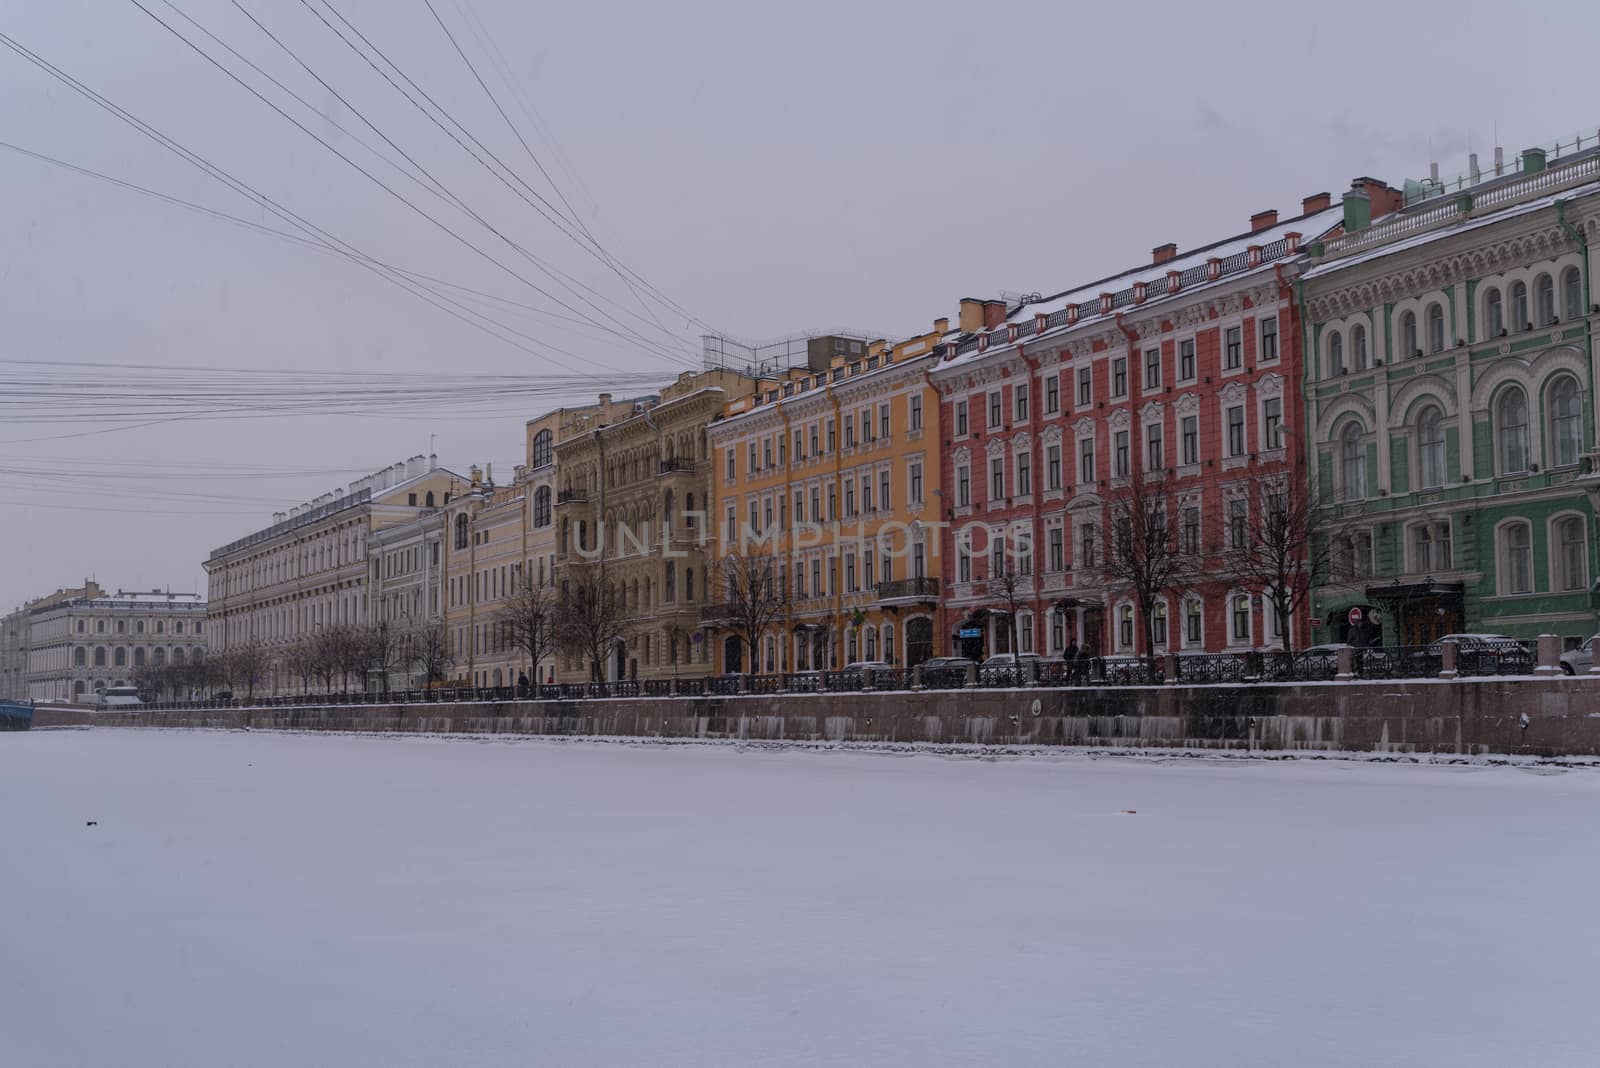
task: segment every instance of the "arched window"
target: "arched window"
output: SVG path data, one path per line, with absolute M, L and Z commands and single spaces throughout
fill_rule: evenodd
M 146 649 L 142 647 L 135 647 L 133 655 L 133 662 L 135 667 L 144 667 L 146 664 Z
M 1527 288 L 1525 284 L 1519 281 L 1512 284 L 1509 289 L 1510 299 L 1510 330 L 1515 331 L 1520 331 L 1524 329 L 1530 324 Z
M 94 666 L 99 667 L 104 667 L 107 663 L 107 652 L 105 647 L 96 647 L 94 653 Z
M 895 631 L 892 623 L 883 623 L 882 628 L 882 638 L 883 660 L 891 664 L 895 664 Z
M 124 647 L 116 647 L 113 652 L 113 666 L 122 667 L 127 666 L 127 649 Z
M 1134 615 L 1132 605 L 1124 603 L 1118 607 L 1118 643 L 1120 648 L 1131 649 L 1134 643 Z
M 1328 340 L 1328 359 L 1330 375 L 1339 375 L 1345 373 L 1345 367 L 1343 349 L 1343 334 L 1337 331 L 1331 331 Z
M 535 492 L 533 506 L 533 527 L 540 528 L 549 526 L 552 520 L 551 489 L 547 486 L 541 486 Z
M 1524 473 L 1529 467 L 1528 410 L 1526 395 L 1520 387 L 1512 386 L 1503 391 L 1496 406 L 1496 435 L 1500 460 L 1500 474 Z
M 166 658 L 165 648 L 158 647 L 153 650 L 152 657 L 153 666 L 158 667 L 165 666 Z
M 1366 330 L 1364 325 L 1357 324 L 1352 327 L 1350 332 L 1352 365 L 1354 370 L 1361 371 L 1368 367 L 1369 361 Z
M 1549 390 L 1548 413 L 1551 428 L 1550 463 L 1557 467 L 1577 464 L 1582 444 L 1582 404 L 1577 382 L 1572 376 L 1564 375 L 1556 380 Z
M 425 496 L 425 507 L 430 508 L 435 507 L 435 495 L 433 491 L 428 491 Z
M 869 626 L 865 630 L 864 634 L 865 640 L 865 660 L 874 661 L 878 659 L 878 652 L 877 629 Z
M 1505 331 L 1504 306 L 1501 292 L 1498 287 L 1491 287 L 1486 291 L 1484 300 L 1485 314 L 1485 337 L 1492 338 L 1502 335 Z
M 1353 422 L 1347 425 L 1340 438 L 1341 500 L 1362 500 L 1367 496 L 1366 473 L 1366 450 L 1361 427 Z
M 1525 521 L 1514 521 L 1500 528 L 1501 589 L 1505 594 L 1532 593 L 1532 557 L 1531 526 Z
M 535 433 L 532 444 L 531 467 L 538 468 L 550 465 L 553 459 L 552 452 L 553 435 L 551 430 L 547 429 Z
M 455 520 L 455 531 L 454 548 L 458 550 L 468 548 L 468 517 L 464 514 L 459 514 Z
M 86 666 L 87 660 L 87 652 L 85 648 L 81 647 L 74 648 L 74 666 L 79 667 Z
M 1152 617 L 1152 632 L 1153 648 L 1148 652 L 1153 655 L 1168 643 L 1168 629 L 1167 606 L 1165 600 L 1158 600 L 1153 604 Z
M 1443 306 L 1436 302 L 1429 305 L 1427 311 L 1427 332 L 1429 349 L 1429 353 L 1437 353 L 1443 351 L 1445 347 L 1445 326 Z
M 1556 578 L 1559 588 L 1564 591 L 1583 590 L 1587 585 L 1587 541 L 1584 520 L 1577 516 L 1567 516 L 1558 519 L 1554 525 L 1555 551 L 1558 571 Z
M 669 487 L 663 494 L 663 524 L 669 531 L 673 525 L 674 519 L 674 515 L 675 495 Z
M 1446 447 L 1442 411 L 1437 405 L 1427 405 L 1418 417 L 1418 467 L 1420 484 L 1424 489 L 1441 487 L 1445 480 Z
M 1400 327 L 1402 354 L 1403 358 L 1410 358 L 1421 353 L 1420 347 L 1418 343 L 1417 320 L 1414 312 L 1408 311 L 1401 316 Z
M 1542 273 L 1537 278 L 1535 283 L 1536 305 L 1538 317 L 1536 321 L 1537 325 L 1544 326 L 1555 322 L 1557 317 L 1556 310 L 1554 279 L 1547 273 Z
M 1562 282 L 1564 313 L 1567 320 L 1576 320 L 1584 315 L 1581 274 L 1577 267 L 1569 267 L 1562 274 Z

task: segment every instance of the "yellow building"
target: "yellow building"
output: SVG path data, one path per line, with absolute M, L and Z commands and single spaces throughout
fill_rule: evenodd
M 782 622 L 762 638 L 755 664 L 746 663 L 746 651 L 720 595 L 707 612 L 717 670 L 765 673 L 830 669 L 863 659 L 910 667 L 933 654 L 934 637 L 943 625 L 939 610 L 940 532 L 945 516 L 940 499 L 940 438 L 937 393 L 927 382 L 934 347 L 949 325 L 939 319 L 933 331 L 891 346 L 875 341 L 860 351 L 845 350 L 763 381 L 757 394 L 728 403 L 708 434 L 715 471 L 712 487 L 716 555 L 770 553 L 778 559 L 780 588 L 786 592 Z
M 705 513 L 712 475 L 705 429 L 731 399 L 749 394 L 756 380 L 736 370 L 715 367 L 698 373 L 684 372 L 655 399 L 639 402 L 627 418 L 604 425 L 580 426 L 556 443 L 556 565 L 560 573 L 558 588 L 565 594 L 567 580 L 600 579 L 626 606 L 629 633 L 606 652 L 603 672 L 605 679 L 671 679 L 675 674 L 704 675 L 709 671 L 709 653 L 704 642 L 696 642 L 706 587 Z M 587 681 L 592 667 L 578 655 L 558 656 L 557 681 Z
M 443 590 L 445 636 L 453 662 L 451 678 L 479 687 L 514 686 L 527 660 L 513 644 L 499 614 L 511 594 L 523 581 L 526 552 L 524 499 L 518 485 L 495 486 L 491 466 L 485 471 L 473 466 L 468 487 L 445 507 L 445 563 L 439 574 Z

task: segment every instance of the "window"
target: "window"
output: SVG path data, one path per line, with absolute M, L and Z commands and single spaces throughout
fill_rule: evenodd
M 1248 543 L 1248 501 L 1242 497 L 1232 497 L 1227 502 L 1227 511 L 1229 547 L 1233 549 L 1243 549 Z
M 1502 557 L 1502 592 L 1509 594 L 1523 594 L 1532 592 L 1532 568 L 1531 525 L 1523 521 L 1516 521 L 1501 527 Z
M 1145 354 L 1144 377 L 1144 386 L 1146 390 L 1155 389 L 1161 387 L 1161 353 L 1159 347 L 1148 349 Z
M 1065 563 L 1064 530 L 1060 527 L 1054 527 L 1047 531 L 1047 567 L 1050 572 L 1059 572 L 1065 570 Z
M 814 458 L 819 455 L 820 450 L 819 441 L 819 432 L 817 424 L 813 424 L 808 427 L 809 439 L 809 455 Z M 729 477 L 732 478 L 731 459 Z
M 1510 299 L 1510 330 L 1521 331 L 1530 325 L 1527 288 L 1525 284 L 1519 281 L 1512 284 L 1509 289 Z
M 1201 645 L 1202 641 L 1203 603 L 1197 598 L 1189 598 L 1184 602 L 1185 620 L 1185 644 L 1193 646 Z
M 1120 648 L 1127 649 L 1132 648 L 1134 640 L 1134 622 L 1133 607 L 1129 604 L 1123 604 L 1118 607 L 1118 643 Z
M 1018 496 L 1030 496 L 1032 492 L 1031 483 L 1031 455 L 1026 452 L 1017 453 L 1015 458 L 1016 476 L 1016 491 Z
M 1230 370 L 1239 368 L 1242 364 L 1242 327 L 1235 326 L 1227 328 L 1224 333 L 1224 369 Z
M 1201 512 L 1199 506 L 1188 506 L 1182 509 L 1181 518 L 1181 551 L 1190 555 L 1197 555 L 1200 551 Z
M 748 443 L 747 470 L 747 478 L 754 478 L 758 469 L 757 446 L 754 442 Z
M 922 504 L 924 499 L 923 486 L 923 468 L 921 462 L 914 462 L 909 465 L 909 504 L 918 505 Z M 870 504 L 870 483 L 868 483 L 867 497 Z
M 1198 415 L 1187 415 L 1180 418 L 1181 463 L 1185 465 L 1193 465 L 1199 463 L 1198 436 Z
M 1276 316 L 1271 316 L 1260 321 L 1260 360 L 1265 361 L 1277 360 L 1278 355 L 1278 320 Z
M 1495 409 L 1497 438 L 1501 474 L 1521 473 L 1529 470 L 1528 413 L 1526 395 L 1520 387 L 1512 386 L 1502 392 Z
M 726 465 L 725 478 L 730 481 L 736 479 L 736 457 L 735 450 L 730 447 L 726 452 Z
M 1418 418 L 1418 468 L 1420 485 L 1425 489 L 1437 488 L 1443 485 L 1445 478 L 1445 441 L 1443 415 L 1440 407 L 1429 405 L 1423 409 Z
M 1583 590 L 1587 585 L 1586 572 L 1587 545 L 1583 519 L 1575 515 L 1558 519 L 1555 525 L 1555 536 L 1559 567 L 1557 578 L 1560 590 L 1567 591 Z
M 1130 432 L 1125 430 L 1115 431 L 1113 436 L 1114 446 L 1114 476 L 1119 477 L 1128 477 L 1130 469 Z
M 1111 360 L 1112 378 L 1111 395 L 1115 398 L 1126 397 L 1128 388 L 1127 377 L 1127 361 L 1125 357 L 1118 357 Z
M 837 448 L 837 433 L 835 420 L 830 418 L 826 422 L 826 448 L 828 453 L 831 454 L 835 452 Z
M 1264 447 L 1270 451 L 1283 447 L 1282 398 L 1273 397 L 1265 400 L 1263 406 L 1263 427 Z
M 1401 347 L 1403 357 L 1410 358 L 1421 353 L 1418 342 L 1417 321 L 1416 316 L 1412 311 L 1407 311 L 1401 316 L 1400 325 Z
M 1367 369 L 1369 360 L 1366 329 L 1364 325 L 1356 324 L 1350 330 L 1353 370 L 1360 371 Z
M 537 528 L 548 527 L 552 521 L 551 494 L 549 486 L 542 486 L 536 490 L 533 505 L 533 526 Z
M 843 433 L 844 447 L 851 448 L 856 445 L 855 424 L 855 419 L 854 415 L 848 414 L 843 417 Z M 863 418 L 863 423 L 867 424 L 867 419 Z
M 1250 639 L 1250 600 L 1247 594 L 1235 594 L 1230 598 L 1231 610 L 1231 640 L 1236 643 L 1248 643 Z
M 94 666 L 98 667 L 102 667 L 106 666 L 106 651 L 105 647 L 96 647 L 94 654 Z
M 1078 384 L 1078 407 L 1088 407 L 1092 402 L 1092 369 L 1086 366 L 1079 369 L 1077 378 Z
M 1556 309 L 1554 279 L 1547 273 L 1541 273 L 1537 278 L 1535 284 L 1535 294 L 1538 317 L 1536 321 L 1539 326 L 1549 325 L 1557 320 Z
M 1562 274 L 1562 283 L 1564 310 L 1565 317 L 1569 320 L 1575 320 L 1584 316 L 1581 275 L 1578 267 L 1569 267 Z
M 1363 500 L 1367 495 L 1366 474 L 1367 454 L 1361 428 L 1358 424 L 1352 422 L 1346 426 L 1340 437 L 1341 499 L 1349 501 Z
M 1504 309 L 1501 291 L 1496 287 L 1490 287 L 1485 293 L 1485 336 L 1491 338 L 1498 337 L 1505 333 Z
M 1098 540 L 1097 527 L 1093 522 L 1081 523 L 1078 529 L 1079 537 L 1076 565 L 1082 569 L 1092 568 L 1096 566 Z
M 1050 641 L 1050 652 L 1059 654 L 1066 646 L 1066 636 L 1065 617 L 1060 611 L 1050 612 L 1050 624 L 1051 628 Z
M 968 435 L 968 401 L 960 400 L 955 403 L 955 433 L 959 436 Z
M 1327 344 L 1329 376 L 1333 376 L 1345 373 L 1345 368 L 1343 348 L 1343 334 L 1337 331 L 1330 331 Z
M 535 434 L 532 442 L 531 455 L 531 466 L 537 468 L 548 466 L 553 462 L 553 435 L 551 430 L 545 429 Z
M 1243 456 L 1246 451 L 1245 414 L 1243 405 L 1230 406 L 1226 411 L 1228 450 L 1228 456 L 1233 457 Z
M 957 505 L 963 507 L 971 506 L 970 478 L 970 465 L 963 464 L 957 467 L 956 473 Z
M 1052 373 L 1045 379 L 1045 413 L 1050 414 L 1058 413 L 1060 407 L 1060 380 L 1057 374 Z
M 1168 643 L 1167 624 L 1167 607 L 1164 600 L 1158 600 L 1153 604 L 1151 620 L 1152 641 L 1154 648 L 1149 652 L 1153 652 Z
M 1062 469 L 1061 448 L 1060 444 L 1053 444 L 1046 447 L 1047 479 L 1047 490 L 1060 490 L 1062 486 Z
M 1005 498 L 1004 485 L 1004 462 L 1003 457 L 992 457 L 990 464 L 990 488 L 989 497 L 992 502 Z
M 1163 446 L 1163 427 L 1158 423 L 1146 426 L 1146 470 L 1153 472 L 1161 470 L 1164 465 Z
M 1179 358 L 1178 381 L 1192 381 L 1196 376 L 1196 344 L 1194 338 L 1188 338 L 1180 341 L 1178 346 Z
M 1002 406 L 1001 395 L 998 390 L 990 394 L 988 400 L 988 415 L 986 429 L 993 430 L 1001 426 Z
M 455 534 L 454 549 L 459 550 L 466 549 L 468 545 L 468 518 L 464 513 L 455 518 Z
M 1578 464 L 1582 442 L 1582 404 L 1576 379 L 1562 375 L 1551 388 L 1549 395 L 1549 415 L 1551 427 L 1551 463 L 1558 467 Z
M 1019 382 L 1013 388 L 1015 419 L 1019 422 L 1027 422 L 1030 417 L 1030 405 L 1029 388 L 1026 383 Z
M 890 474 L 888 469 L 880 470 L 879 481 L 879 508 L 885 511 L 891 510 Z
M 1412 528 L 1412 572 L 1424 574 L 1451 569 L 1453 564 L 1451 522 L 1447 520 L 1435 523 L 1422 523 Z
M 958 581 L 963 583 L 970 582 L 972 578 L 972 561 L 970 540 L 964 535 L 957 545 Z
M 1445 334 L 1444 313 L 1442 305 L 1436 302 L 1429 305 L 1427 311 L 1427 329 L 1429 353 L 1441 353 L 1445 347 Z
M 890 437 L 891 433 L 891 411 L 889 403 L 883 403 L 879 409 L 879 436 L 886 439 Z
M 909 422 L 908 427 L 912 432 L 922 429 L 923 409 L 923 397 L 919 394 L 913 394 L 909 399 Z
M 1079 482 L 1086 486 L 1092 485 L 1095 480 L 1095 468 L 1094 441 L 1092 437 L 1086 437 L 1079 440 L 1078 444 L 1079 458 Z

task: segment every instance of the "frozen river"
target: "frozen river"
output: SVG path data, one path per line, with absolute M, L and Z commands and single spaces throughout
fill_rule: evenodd
M 929 755 L 574 743 L 98 730 L 0 735 L 0 889 L 0 1066 L 142 1066 L 904 1065 L 1593 1066 L 1600 1049 L 1592 1014 L 1600 977 L 1600 770 L 1398 765 L 1340 761 L 1142 760 L 1068 754 L 994 761 Z

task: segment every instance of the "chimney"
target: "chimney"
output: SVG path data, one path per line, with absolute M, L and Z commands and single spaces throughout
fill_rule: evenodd
M 1175 243 L 1170 242 L 1152 249 L 1152 264 L 1161 264 L 1170 261 L 1176 257 L 1177 247 Z
M 1369 221 L 1387 215 L 1404 207 L 1404 197 L 1402 191 L 1391 187 L 1386 183 L 1372 177 L 1361 177 L 1353 180 L 1351 188 L 1358 188 L 1367 194 L 1370 205 Z
M 1302 202 L 1302 214 L 1307 215 L 1325 210 L 1331 206 L 1331 194 L 1327 192 L 1321 192 L 1304 198 Z
M 940 335 L 947 333 L 949 329 L 949 321 L 948 317 L 940 317 L 934 321 L 934 332 Z
M 438 469 L 437 455 L 430 453 L 428 457 L 428 470 L 431 471 Z
M 612 401 L 612 393 L 601 393 L 598 397 L 599 405 L 604 406 L 610 405 Z
M 1256 213 L 1250 217 L 1251 232 L 1256 233 L 1276 225 L 1278 218 L 1278 213 L 1274 208 Z
M 986 328 L 991 329 L 997 328 L 1005 322 L 1007 307 L 1006 302 L 1002 300 L 989 300 L 984 302 L 983 308 L 984 322 Z
M 1547 152 L 1541 148 L 1527 148 L 1521 154 L 1521 172 L 1525 175 L 1538 174 L 1546 169 Z
M 1357 233 L 1367 228 L 1371 224 L 1372 210 L 1371 198 L 1358 181 L 1344 195 L 1342 201 L 1344 216 L 1344 228 L 1347 233 Z
M 958 323 L 959 330 L 964 333 L 973 333 L 983 329 L 984 321 L 984 302 L 978 298 L 962 297 L 959 302 Z
M 1469 171 L 1472 184 L 1477 184 L 1481 179 L 1481 170 L 1477 153 L 1469 153 Z

